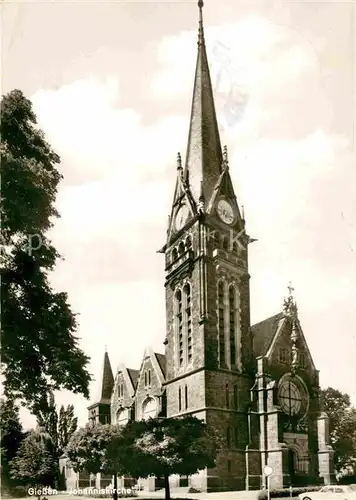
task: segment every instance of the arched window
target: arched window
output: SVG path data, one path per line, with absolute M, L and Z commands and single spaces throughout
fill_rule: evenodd
M 230 363 L 232 367 L 236 364 L 236 338 L 235 340 L 236 332 L 236 299 L 234 287 L 230 285 L 229 292 L 229 304 L 230 326 Z
M 148 384 L 150 387 L 151 383 L 151 371 L 149 368 L 148 373 Z
M 192 245 L 191 237 L 188 234 L 188 237 L 186 239 L 186 246 L 187 250 L 191 249 Z
M 183 365 L 184 358 L 183 337 L 183 321 L 182 298 L 182 294 L 180 290 L 177 290 L 175 297 L 176 299 L 176 322 L 178 342 L 179 362 L 179 366 Z
M 230 250 L 229 249 L 229 240 L 228 236 L 224 236 L 223 239 L 223 249 L 226 251 Z
M 220 367 L 224 367 L 226 365 L 225 350 L 225 316 L 224 293 L 224 284 L 220 281 L 218 284 L 218 325 L 219 347 L 219 353 Z
M 150 398 L 144 402 L 143 409 L 143 420 L 147 420 L 150 418 L 155 418 L 157 415 L 157 411 L 158 409 L 156 400 L 152 398 Z
M 178 245 L 178 250 L 179 256 L 183 255 L 185 252 L 185 247 L 183 242 L 180 242 L 179 247 Z
M 176 261 L 178 258 L 178 252 L 176 248 L 175 247 L 172 251 L 172 263 Z
M 120 408 L 117 413 L 117 423 L 119 427 L 123 426 L 127 424 L 129 420 L 129 411 L 126 407 L 125 409 Z
M 191 289 L 190 284 L 186 284 L 184 288 L 185 298 L 185 310 L 186 316 L 187 338 L 187 347 L 188 363 L 192 361 L 192 321 L 191 298 Z
M 226 408 L 228 409 L 230 406 L 230 397 L 229 384 L 226 384 L 225 389 L 225 398 Z
M 148 382 L 147 377 L 147 373 L 145 370 L 144 375 L 144 384 L 146 388 Z

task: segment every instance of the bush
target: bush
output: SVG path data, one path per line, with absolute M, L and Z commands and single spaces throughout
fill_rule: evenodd
M 201 493 L 201 491 L 193 487 L 190 487 L 188 491 L 188 493 Z

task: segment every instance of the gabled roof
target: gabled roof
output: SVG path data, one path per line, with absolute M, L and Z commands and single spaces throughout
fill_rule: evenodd
M 164 376 L 166 375 L 166 358 L 164 354 L 158 353 L 154 353 L 158 362 L 159 365 L 162 371 Z
M 128 367 L 127 371 L 131 380 L 133 386 L 136 390 L 137 384 L 137 383 L 139 376 L 139 370 L 133 369 L 129 369 Z
M 251 327 L 253 338 L 253 348 L 255 357 L 264 356 L 267 352 L 272 342 L 277 330 L 280 320 L 284 318 L 283 312 L 281 312 L 256 324 Z

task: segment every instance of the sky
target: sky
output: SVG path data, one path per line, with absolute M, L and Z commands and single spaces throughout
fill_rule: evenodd
M 78 313 L 80 345 L 91 358 L 90 370 L 94 377 L 90 399 L 94 402 L 106 345 L 114 373 L 121 362 L 130 368 L 139 368 L 146 346 L 152 346 L 156 352 L 164 352 L 165 322 L 164 256 L 156 252 L 164 243 L 175 183 L 177 151 L 185 156 L 196 51 L 198 10 L 196 2 L 46 1 L 3 1 L 1 7 L 1 94 L 18 87 L 33 102 L 39 125 L 61 159 L 60 170 L 64 177 L 58 193 L 57 206 L 61 216 L 49 236 L 65 259 L 59 263 L 51 279 L 55 290 L 68 292 L 71 308 Z M 320 376 L 322 388 L 332 386 L 348 393 L 356 405 L 356 192 L 355 3 L 342 1 L 276 0 L 206 0 L 204 10 L 205 33 L 222 142 L 228 146 L 230 170 L 239 204 L 244 206 L 248 234 L 259 241 L 250 245 L 252 324 L 280 312 L 289 280 L 293 283 L 302 327 Z M 56 394 L 57 405 L 74 403 L 81 426 L 86 422 L 88 401 L 67 391 Z M 24 410 L 21 415 L 25 427 L 31 427 L 35 420 Z

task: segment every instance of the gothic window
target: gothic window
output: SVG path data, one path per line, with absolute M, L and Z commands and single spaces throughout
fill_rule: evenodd
M 191 249 L 192 245 L 191 238 L 189 235 L 186 239 L 186 248 L 187 250 Z
M 289 355 L 288 350 L 284 348 L 280 348 L 279 351 L 279 361 L 282 363 L 288 363 L 289 361 Z
M 151 383 L 151 371 L 149 368 L 148 373 L 148 384 L 150 387 Z
M 143 406 L 143 420 L 147 420 L 150 418 L 155 418 L 157 415 L 157 409 L 158 411 L 156 399 L 150 398 L 146 400 Z
M 223 239 L 223 249 L 226 251 L 230 250 L 229 249 L 229 240 L 228 236 L 224 236 Z
M 225 354 L 225 316 L 224 293 L 224 284 L 220 281 L 218 284 L 218 324 L 219 346 L 219 353 L 220 367 L 224 367 L 226 363 Z
M 178 245 L 178 250 L 179 256 L 183 255 L 185 252 L 185 247 L 183 242 L 180 242 L 179 247 Z
M 234 408 L 237 410 L 239 408 L 238 393 L 238 386 L 236 385 L 234 385 Z
M 119 398 L 122 398 L 124 394 L 123 385 L 123 383 L 120 383 L 118 387 L 118 394 Z
M 182 409 L 182 400 L 181 387 L 179 387 L 178 392 L 178 411 L 180 412 Z
M 175 297 L 176 299 L 176 322 L 178 342 L 178 353 L 179 367 L 183 366 L 184 357 L 183 340 L 183 321 L 182 298 L 182 294 L 180 290 L 177 290 Z
M 117 413 L 117 423 L 119 427 L 123 426 L 127 424 L 129 420 L 129 411 L 127 408 L 123 409 L 121 407 Z
M 233 287 L 234 286 L 230 286 L 229 291 L 229 303 L 230 325 L 230 362 L 231 366 L 236 365 L 236 342 L 235 338 L 236 330 L 236 302 L 235 291 Z
M 145 371 L 144 374 L 144 386 L 147 387 L 148 382 L 147 371 Z
M 178 258 L 178 252 L 176 248 L 174 248 L 172 252 L 172 262 L 175 262 Z
M 188 387 L 186 384 L 185 389 L 185 409 L 189 408 L 188 407 Z
M 192 361 L 192 322 L 191 299 L 191 288 L 189 284 L 187 284 L 184 289 L 185 295 L 185 302 L 186 310 L 185 308 L 186 316 L 187 338 L 188 363 Z
M 290 380 L 286 380 L 280 387 L 278 396 L 279 400 L 279 404 L 284 412 L 291 416 L 298 414 L 300 412 L 302 404 L 302 398 L 301 393 L 298 387 L 295 383 Z
M 230 385 L 226 384 L 225 389 L 225 398 L 226 408 L 229 408 L 230 404 L 230 399 L 229 386 Z
M 301 368 L 305 368 L 306 364 L 305 355 L 304 353 L 299 353 L 299 357 L 300 365 Z

